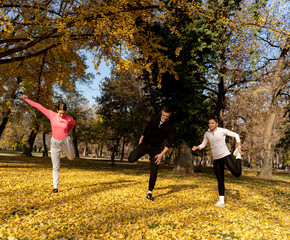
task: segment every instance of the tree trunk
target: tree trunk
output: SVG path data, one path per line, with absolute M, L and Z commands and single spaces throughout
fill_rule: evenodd
M 26 144 L 26 147 L 23 153 L 24 154 L 28 156 L 32 156 L 33 144 L 34 146 L 35 139 L 37 135 L 39 127 L 38 125 L 38 127 L 31 131 L 31 133 L 28 140 L 28 147 Z
M 126 143 L 124 140 L 122 144 L 121 156 L 120 161 L 123 161 L 124 155 L 124 150 Z
M 114 140 L 114 144 L 113 144 L 112 148 L 111 152 L 112 150 L 111 157 L 111 165 L 115 165 L 115 153 L 117 152 L 119 145 L 119 143 L 120 139 L 118 138 Z
M 264 157 L 262 161 L 262 168 L 260 172 L 257 177 L 265 179 L 273 179 L 272 172 L 273 151 L 272 142 L 272 133 L 277 110 L 279 97 L 281 92 L 285 87 L 287 83 L 287 78 L 282 79 L 282 74 L 285 67 L 286 57 L 289 51 L 290 43 L 290 38 L 288 37 L 284 48 L 281 53 L 276 66 L 274 75 L 272 80 L 273 86 L 273 94 L 270 107 L 268 116 L 266 119 L 264 134 L 264 145 L 263 147 Z
M 73 142 L 75 153 L 76 158 L 79 158 L 78 143 L 77 137 L 73 137 Z
M 8 121 L 9 120 L 9 116 L 11 112 L 10 108 L 5 114 L 5 115 L 2 120 L 2 122 L 0 126 L 0 138 L 5 129 Z
M 264 134 L 264 138 L 263 155 L 261 172 L 258 175 L 259 178 L 269 179 L 273 179 L 272 173 L 273 157 L 272 138 L 272 132 L 276 116 L 275 109 L 270 108 L 270 112 L 268 117 L 266 120 Z
M 34 126 L 34 129 L 32 130 L 28 140 L 28 148 L 26 143 L 26 147 L 23 153 L 24 154 L 28 156 L 32 156 L 33 144 L 34 146 L 35 139 L 39 131 L 41 122 L 42 114 L 40 111 L 37 111 L 35 118 L 36 120 L 34 124 L 31 125 Z
M 11 107 L 16 99 L 17 95 L 16 93 L 19 85 L 22 81 L 21 77 L 16 78 L 17 84 L 15 88 L 13 88 L 12 92 L 11 92 L 9 101 L 12 103 L 12 104 L 10 107 L 8 104 L 6 105 L 7 109 L 3 111 L 3 117 L 2 122 L 0 126 L 0 138 L 4 131 L 8 122 L 10 114 L 11 114 Z
M 99 156 L 100 157 L 102 157 L 103 149 L 103 142 L 100 147 Z
M 223 127 L 223 118 L 226 103 L 225 102 L 225 97 L 227 90 L 226 92 L 224 81 L 224 74 L 227 72 L 225 55 L 225 51 L 223 51 L 223 53 L 221 55 L 221 65 L 219 70 L 220 74 L 218 78 L 219 80 L 218 86 L 217 101 L 216 110 L 216 114 L 220 127 Z
M 87 151 L 86 146 L 85 146 L 82 154 L 83 158 L 85 156 Z
M 73 142 L 75 153 L 75 157 L 78 158 L 79 158 L 79 157 L 78 142 L 76 130 L 76 128 L 75 126 L 72 130 Z
M 181 144 L 179 145 L 177 161 L 176 162 L 173 171 L 172 169 L 172 173 L 194 173 L 193 158 L 192 153 L 190 148 L 185 140 L 182 140 Z
M 111 165 L 115 165 L 115 151 L 113 150 L 111 154 Z
M 98 153 L 98 151 L 95 143 L 93 146 L 93 157 L 97 157 Z
M 43 153 L 43 157 L 47 157 L 48 155 L 48 151 L 46 143 L 46 133 L 44 130 L 42 138 L 43 142 L 43 146 L 44 150 Z
M 83 153 L 83 157 L 88 156 L 88 142 L 89 141 L 85 140 L 85 148 Z

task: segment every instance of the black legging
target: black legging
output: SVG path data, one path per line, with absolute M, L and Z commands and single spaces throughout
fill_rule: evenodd
M 149 154 L 150 158 L 150 172 L 149 187 L 149 191 L 151 191 L 153 190 L 157 179 L 157 175 L 159 166 L 154 162 L 156 161 L 155 156 L 160 153 L 161 153 L 161 149 L 159 148 L 154 148 L 146 146 L 144 143 L 142 143 L 138 145 L 136 149 L 133 150 L 130 154 L 128 158 L 128 161 L 132 163 L 137 161 L 138 159 L 146 154 Z
M 224 182 L 224 165 L 226 165 L 230 172 L 236 177 L 237 177 L 241 176 L 242 170 L 241 163 L 241 159 L 237 159 L 231 154 L 216 160 L 214 160 L 214 169 L 216 177 L 218 181 L 218 188 L 219 194 L 220 196 L 224 196 L 225 189 Z

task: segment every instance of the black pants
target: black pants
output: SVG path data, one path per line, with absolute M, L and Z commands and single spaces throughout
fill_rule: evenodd
M 241 163 L 241 159 L 237 159 L 231 154 L 220 159 L 214 160 L 214 169 L 216 177 L 218 181 L 218 188 L 219 194 L 220 196 L 224 196 L 225 189 L 224 182 L 224 165 L 226 165 L 230 172 L 236 177 L 237 177 L 241 176 L 242 170 Z
M 137 161 L 138 159 L 146 154 L 149 154 L 150 158 L 150 172 L 149 187 L 149 191 L 151 191 L 153 190 L 157 179 L 157 175 L 159 166 L 154 162 L 156 161 L 155 156 L 160 153 L 161 153 L 161 151 L 160 147 L 155 148 L 150 146 L 151 147 L 146 146 L 146 144 L 144 143 L 142 143 L 138 145 L 136 149 L 133 150 L 130 154 L 128 158 L 128 161 L 132 163 Z

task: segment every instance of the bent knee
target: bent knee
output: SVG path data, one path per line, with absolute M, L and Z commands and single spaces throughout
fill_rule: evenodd
M 55 173 L 59 173 L 59 171 L 60 167 L 58 165 L 57 167 L 53 167 L 53 172 Z
M 128 160 L 131 164 L 132 163 L 136 161 L 135 158 L 134 158 L 130 155 L 129 154 Z
M 73 160 L 75 157 L 75 155 L 70 155 L 72 156 L 68 156 L 66 157 L 70 160 Z
M 243 174 L 241 172 L 234 175 L 234 176 L 238 178 L 239 177 Z

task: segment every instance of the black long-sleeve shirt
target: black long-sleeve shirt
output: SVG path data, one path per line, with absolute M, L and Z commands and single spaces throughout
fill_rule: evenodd
M 156 148 L 160 148 L 165 139 L 167 139 L 166 147 L 170 148 L 174 141 L 175 133 L 175 126 L 169 120 L 165 122 L 160 125 L 161 117 L 160 115 L 152 118 L 150 122 L 148 123 L 143 132 L 144 137 L 142 142 L 151 147 Z

